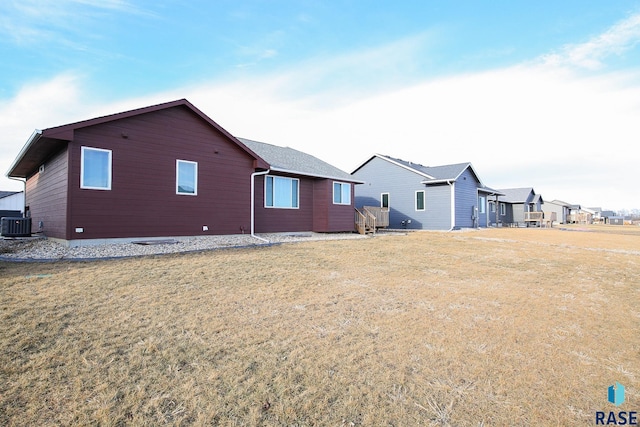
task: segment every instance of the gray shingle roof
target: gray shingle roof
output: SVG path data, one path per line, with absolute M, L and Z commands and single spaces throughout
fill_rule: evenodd
M 438 181 L 445 180 L 456 180 L 467 168 L 471 166 L 470 162 L 436 166 L 426 166 L 416 163 L 384 155 L 385 156 L 379 155 L 381 157 L 385 158 L 417 172 L 427 177 L 426 182 L 430 180 Z
M 309 154 L 287 147 L 282 147 L 243 138 L 236 138 L 272 166 L 270 170 L 324 178 L 334 179 L 351 182 L 361 182 L 356 180 L 349 174 Z
M 510 203 L 531 203 L 534 201 L 535 193 L 531 187 L 525 187 L 527 188 L 522 188 L 500 189 L 499 191 L 505 195 L 499 197 L 499 201 Z
M 477 190 L 490 195 L 503 195 L 500 191 L 486 186 L 482 183 L 473 166 L 470 162 L 436 166 L 426 166 L 416 163 L 385 155 L 376 154 L 357 168 L 353 173 L 357 172 L 360 168 L 366 164 L 372 159 L 377 157 L 399 165 L 407 169 L 409 169 L 425 177 L 422 183 L 426 184 L 435 183 L 440 183 L 444 181 L 455 181 L 469 167 L 481 186 Z

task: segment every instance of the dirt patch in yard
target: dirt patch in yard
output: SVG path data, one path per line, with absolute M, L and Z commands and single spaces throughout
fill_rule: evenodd
M 495 229 L 468 232 L 438 233 L 420 232 L 361 240 L 323 241 L 191 254 L 80 263 L 0 263 L 1 330 L 0 335 L 0 425 L 114 425 L 480 425 L 594 425 L 596 411 L 640 410 L 640 233 L 522 229 Z M 607 387 L 617 381 L 627 386 L 627 401 L 618 409 L 607 402 Z

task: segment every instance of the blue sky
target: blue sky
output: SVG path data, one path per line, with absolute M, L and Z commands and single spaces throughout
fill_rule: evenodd
M 545 198 L 613 209 L 640 208 L 640 192 L 635 174 L 640 118 L 640 5 L 636 1 L 490 2 L 399 1 L 260 1 L 6 0 L 0 3 L 0 122 L 0 169 L 5 173 L 33 130 L 185 97 L 234 135 L 304 150 L 350 172 L 376 152 L 430 165 L 471 161 L 485 185 L 497 188 L 531 186 Z M 0 190 L 22 189 L 20 183 L 0 177 Z

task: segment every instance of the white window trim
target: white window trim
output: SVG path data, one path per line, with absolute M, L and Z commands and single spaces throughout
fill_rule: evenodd
M 478 206 L 478 210 L 479 214 L 485 214 L 486 212 L 486 200 L 485 196 L 478 196 L 478 201 L 479 199 Z
M 266 175 L 264 182 L 264 207 L 270 209 L 299 209 L 300 205 L 300 181 L 298 178 L 294 178 L 285 176 L 273 175 Z M 285 207 L 279 206 L 275 206 L 275 198 L 273 197 L 274 205 L 272 206 L 267 205 L 267 181 L 269 177 L 274 178 L 274 184 L 275 182 L 275 178 L 280 178 L 289 179 L 293 181 L 298 181 L 297 188 L 297 198 L 298 206 L 292 207 L 294 206 Z
M 94 147 L 81 146 L 80 184 L 80 188 L 83 189 L 102 190 L 107 191 L 111 190 L 112 186 L 112 151 L 107 149 L 94 148 Z M 89 186 L 84 184 L 84 162 L 85 152 L 86 150 L 95 151 L 99 151 L 108 153 L 108 164 L 107 166 L 108 170 L 107 187 L 101 187 Z
M 332 200 L 334 205 L 351 205 L 351 184 L 345 182 L 333 181 L 332 187 L 333 191 Z M 341 199 L 342 200 L 342 186 L 347 186 L 349 189 L 349 199 L 347 202 L 343 201 L 336 203 L 335 200 L 335 184 L 339 184 L 340 185 Z
M 414 201 L 415 201 L 414 205 L 415 211 L 425 211 L 426 209 L 426 194 L 425 190 L 416 190 L 415 193 Z M 423 208 L 421 209 L 418 208 L 418 193 L 422 193 L 423 195 Z
M 198 196 L 198 163 L 192 161 L 177 159 L 176 162 L 176 195 L 189 196 Z M 195 165 L 195 171 L 194 169 L 195 174 L 194 181 L 194 193 L 179 192 L 179 163 L 186 163 Z
M 387 195 L 387 208 L 391 207 L 390 206 L 390 193 L 386 192 L 382 193 L 381 192 L 380 201 L 380 207 L 383 208 L 384 208 L 383 203 L 383 196 L 386 195 Z
M 504 203 L 500 203 L 500 216 L 506 216 L 506 204 Z

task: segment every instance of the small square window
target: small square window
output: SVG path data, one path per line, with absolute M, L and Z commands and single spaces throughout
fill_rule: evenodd
M 112 154 L 111 150 L 100 149 L 88 147 L 81 147 L 81 160 L 80 187 L 84 189 L 111 190 L 112 168 Z
M 335 182 L 333 184 L 333 204 L 351 205 L 351 184 L 347 183 Z

